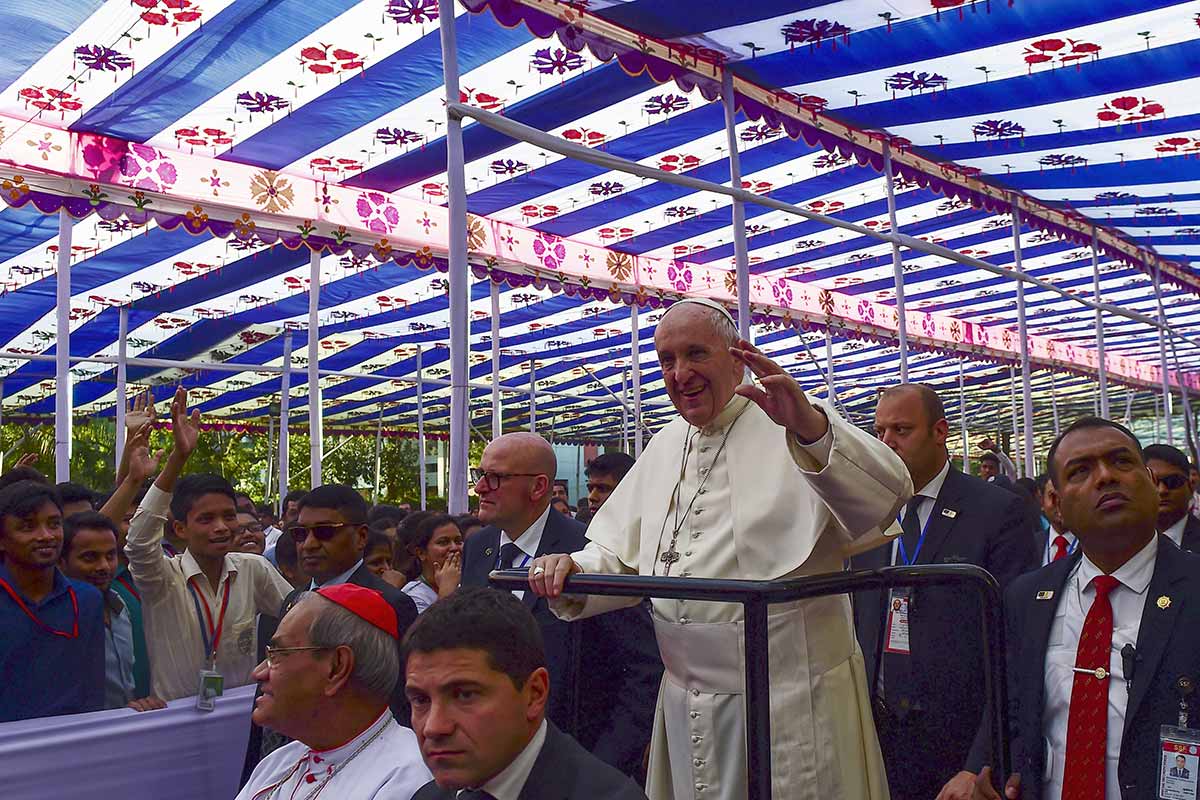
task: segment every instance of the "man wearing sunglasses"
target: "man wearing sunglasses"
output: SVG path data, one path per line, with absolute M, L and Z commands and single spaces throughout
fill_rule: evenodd
M 1143 457 L 1157 487 L 1159 502 L 1156 529 L 1185 550 L 1200 551 L 1200 520 L 1195 519 L 1189 512 L 1193 492 L 1196 487 L 1190 476 L 1190 464 L 1184 453 L 1171 445 L 1154 444 L 1143 449 Z
M 277 618 L 284 619 L 304 592 L 346 584 L 353 584 L 378 591 L 396 613 L 401 637 L 417 617 L 416 606 L 407 595 L 379 578 L 365 566 L 363 559 L 367 536 L 369 505 L 358 491 L 347 485 L 327 484 L 316 488 L 300 498 L 295 521 L 285 526 L 284 535 L 295 542 L 300 570 L 312 580 L 309 584 L 287 594 Z M 278 735 L 263 735 L 261 729 L 254 725 L 249 741 L 244 777 L 258 764 L 260 758 L 272 752 L 287 741 Z M 397 720 L 407 725 L 408 709 L 402 680 L 398 680 L 391 697 L 391 708 Z M 278 622 L 272 621 L 260 635 L 259 659 L 266 658 L 264 645 L 275 633 Z

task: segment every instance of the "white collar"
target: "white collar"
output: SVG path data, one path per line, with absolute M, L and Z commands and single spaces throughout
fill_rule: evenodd
M 509 542 L 514 543 L 524 553 L 530 556 L 536 556 L 548 518 L 551 506 L 549 504 L 542 513 L 529 527 L 514 540 L 507 531 L 501 531 L 500 547 Z
M 923 487 L 914 494 L 918 495 L 936 500 L 940 493 L 941 489 L 948 474 L 951 464 L 948 458 L 941 470 Z
M 545 718 L 530 741 L 518 756 L 505 768 L 480 788 L 498 800 L 518 800 L 544 745 L 547 734 L 547 723 Z
M 1112 576 L 1123 586 L 1137 594 L 1145 593 L 1153 575 L 1158 547 L 1158 536 L 1154 535 L 1146 546 L 1113 572 Z M 1085 552 L 1075 570 L 1079 593 L 1090 588 L 1092 579 L 1105 573 L 1090 560 Z
M 1186 512 L 1179 520 L 1162 533 L 1168 537 L 1178 546 L 1182 546 L 1182 538 L 1189 516 Z
M 309 749 L 308 754 L 312 759 L 314 764 L 337 764 L 345 760 L 354 753 L 363 742 L 378 733 L 392 722 L 392 713 L 390 708 L 385 707 L 379 716 L 368 727 L 345 743 L 336 747 L 325 750 L 317 750 Z
M 346 571 L 330 580 L 318 585 L 314 577 L 310 584 L 309 591 L 314 591 L 318 588 L 325 586 L 332 586 L 344 584 L 348 582 L 350 577 L 363 565 L 363 560 L 361 559 Z

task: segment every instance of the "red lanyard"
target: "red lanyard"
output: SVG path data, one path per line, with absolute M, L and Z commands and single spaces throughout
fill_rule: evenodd
M 79 609 L 76 595 L 73 587 L 67 587 L 73 608 L 74 620 L 71 633 L 60 631 L 52 628 L 46 624 L 33 613 L 6 580 L 0 577 L 0 585 L 8 594 L 23 612 L 40 628 L 47 633 L 69 639 L 77 639 L 79 634 Z
M 234 575 L 229 575 L 226 580 L 225 591 L 216 624 L 214 627 L 212 612 L 203 593 L 199 591 L 193 583 L 195 576 L 187 582 L 194 601 L 198 599 L 197 608 L 197 616 L 201 631 L 205 654 L 211 662 L 215 662 L 223 628 L 223 624 L 230 597 L 230 590 Z M 199 604 L 203 604 L 204 616 L 199 613 Z

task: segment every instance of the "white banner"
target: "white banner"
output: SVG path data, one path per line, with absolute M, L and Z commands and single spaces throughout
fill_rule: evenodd
M 20 721 L 0 724 L 0 795 L 7 800 L 64 800 L 68 798 L 96 798 L 106 800 L 230 800 L 236 795 L 243 767 L 255 686 L 236 687 L 218 700 L 214 712 L 197 712 L 194 697 L 170 702 L 167 709 L 142 713 L 124 709 Z

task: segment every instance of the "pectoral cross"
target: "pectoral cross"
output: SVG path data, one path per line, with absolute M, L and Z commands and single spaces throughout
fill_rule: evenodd
M 673 540 L 669 549 L 661 554 L 659 559 L 665 566 L 664 575 L 668 575 L 672 565 L 680 560 L 680 556 L 676 549 L 675 543 Z

